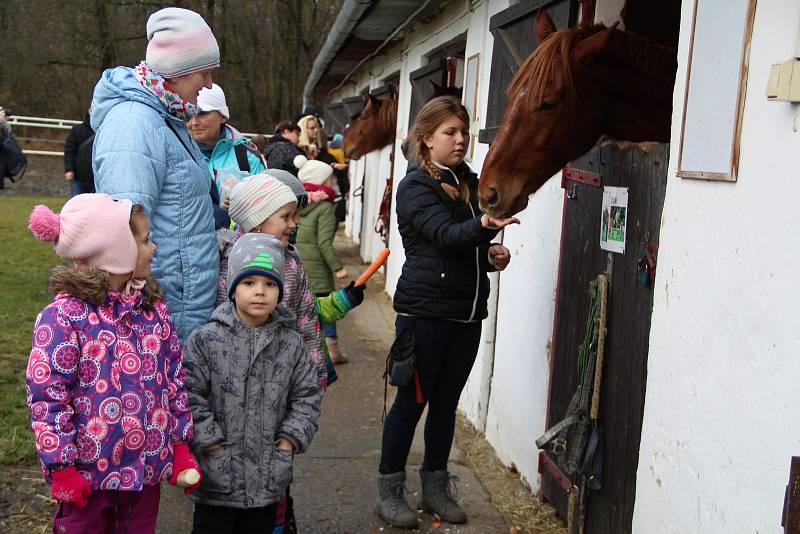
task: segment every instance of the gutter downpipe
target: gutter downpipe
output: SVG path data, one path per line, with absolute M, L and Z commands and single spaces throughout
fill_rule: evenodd
M 310 103 L 311 94 L 331 61 L 344 43 L 366 10 L 373 5 L 374 0 L 345 0 L 340 12 L 333 24 L 326 40 L 315 59 L 310 73 L 303 90 L 303 108 Z

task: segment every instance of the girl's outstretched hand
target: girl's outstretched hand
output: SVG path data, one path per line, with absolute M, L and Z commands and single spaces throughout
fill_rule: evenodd
M 484 213 L 481 217 L 481 225 L 485 228 L 497 229 L 501 229 L 508 225 L 515 224 L 520 224 L 520 220 L 516 217 L 502 218 L 497 218 L 491 217 Z

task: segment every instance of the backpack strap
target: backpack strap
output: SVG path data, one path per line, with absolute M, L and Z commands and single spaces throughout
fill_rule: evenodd
M 245 143 L 234 145 L 235 155 L 240 171 L 248 173 L 252 172 L 247 157 L 248 149 Z

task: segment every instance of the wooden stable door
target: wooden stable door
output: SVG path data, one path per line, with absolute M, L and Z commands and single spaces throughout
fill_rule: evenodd
M 418 113 L 421 109 L 434 95 L 434 90 L 430 82 L 432 82 L 440 86 L 446 86 L 447 80 L 446 59 L 439 59 L 433 61 L 409 74 L 411 86 L 411 97 L 408 128 L 410 130 Z
M 350 122 L 349 116 L 347 116 L 343 103 L 338 103 L 326 106 L 323 118 L 324 117 L 326 134 L 330 135 L 337 134 L 343 134 L 345 128 Z
M 666 185 L 669 144 L 642 143 L 642 144 L 603 142 L 571 164 L 572 169 L 564 170 L 564 209 L 548 405 L 548 427 L 563 419 L 569 402 L 578 385 L 577 354 L 585 333 L 589 303 L 589 282 L 605 271 L 609 278 L 608 327 L 600 402 L 599 424 L 604 434 L 603 489 L 588 494 L 585 534 L 623 534 L 631 531 L 640 438 L 647 373 L 647 359 L 654 284 L 646 274 L 640 275 L 640 261 L 645 255 L 645 243 L 657 244 Z M 600 247 L 603 187 L 628 187 L 628 205 L 624 254 L 608 252 Z M 559 471 L 553 453 L 542 451 L 540 459 L 544 497 L 556 507 L 561 517 L 566 518 L 569 507 L 566 489 L 572 484 L 579 484 L 578 474 L 568 482 Z
M 540 9 L 546 9 L 558 29 L 563 29 L 573 25 L 577 22 L 578 0 L 526 0 L 512 6 L 490 17 L 490 31 L 494 40 L 494 44 L 492 56 L 488 107 L 485 126 L 479 133 L 479 142 L 491 144 L 498 129 L 507 105 L 507 96 L 506 89 L 521 65 L 539 44 L 534 34 L 534 20 Z
M 342 100 L 343 110 L 343 115 L 349 124 L 351 122 L 353 117 L 361 112 L 365 106 L 365 95 L 350 97 Z

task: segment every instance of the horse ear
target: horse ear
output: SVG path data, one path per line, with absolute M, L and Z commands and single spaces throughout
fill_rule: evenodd
M 542 8 L 539 11 L 536 17 L 534 27 L 534 34 L 538 42 L 540 43 L 551 34 L 556 32 L 557 30 L 555 25 L 547 10 Z
M 616 29 L 618 22 L 611 26 L 584 39 L 578 42 L 573 49 L 572 54 L 577 63 L 590 64 L 606 47 L 612 32 Z
M 368 94 L 368 101 L 367 103 L 376 109 L 380 108 L 381 104 L 381 100 L 376 97 L 370 94 L 369 96 Z

